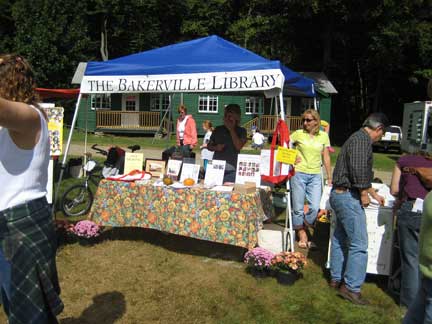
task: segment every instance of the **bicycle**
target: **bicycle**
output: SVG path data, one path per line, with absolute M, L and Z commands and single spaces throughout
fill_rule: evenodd
M 91 153 L 87 153 L 88 161 L 83 167 L 85 174 L 85 176 L 82 182 L 83 183 L 75 184 L 66 189 L 62 196 L 60 208 L 67 217 L 74 217 L 83 215 L 88 213 L 93 203 L 94 195 L 90 185 L 92 183 L 96 188 L 101 179 L 104 178 L 102 170 L 106 167 L 112 170 L 112 168 L 118 166 L 121 171 L 121 162 L 124 162 L 120 152 L 124 150 L 114 147 L 113 147 L 108 151 L 98 148 L 96 143 L 92 147 L 92 149 L 99 153 L 107 157 L 103 168 L 98 162 L 91 158 Z M 127 147 L 133 152 L 140 149 L 140 145 L 136 145 Z

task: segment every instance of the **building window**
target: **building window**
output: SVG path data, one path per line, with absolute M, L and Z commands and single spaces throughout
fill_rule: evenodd
M 111 109 L 111 98 L 110 94 L 95 94 L 91 95 L 91 108 L 92 110 L 105 109 Z
M 151 95 L 150 96 L 150 110 L 153 111 L 167 111 L 169 106 L 170 100 L 169 95 L 165 94 L 153 94 Z
M 205 113 L 218 113 L 218 96 L 210 96 L 200 95 L 199 98 L 198 108 L 198 112 Z
M 258 114 L 259 112 L 259 98 L 257 97 L 247 97 L 245 100 L 245 114 Z

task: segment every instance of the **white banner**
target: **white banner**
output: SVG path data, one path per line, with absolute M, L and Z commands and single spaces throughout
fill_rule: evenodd
M 280 69 L 270 69 L 268 70 L 242 71 L 230 72 L 199 73 L 183 74 L 161 75 L 138 75 L 116 76 L 84 76 L 81 85 L 80 93 L 134 93 L 153 92 L 162 93 L 166 92 L 170 93 L 177 92 L 216 92 L 239 91 L 266 91 L 274 89 L 281 89 L 284 83 L 284 77 Z

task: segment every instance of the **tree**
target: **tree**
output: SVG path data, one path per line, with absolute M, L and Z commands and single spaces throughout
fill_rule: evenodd
M 17 0 L 12 8 L 12 16 L 15 22 L 16 30 L 14 50 L 26 57 L 32 64 L 36 72 L 38 84 L 44 87 L 70 87 L 71 80 L 78 63 L 86 60 L 89 49 L 89 42 L 85 20 L 83 15 L 84 9 L 82 2 L 69 0 L 60 2 L 53 0 Z
M 10 0 L 5 0 L 0 2 L 0 53 L 4 53 L 11 52 L 13 47 L 13 39 L 15 31 L 15 25 L 13 20 L 11 16 L 11 8 L 12 6 Z

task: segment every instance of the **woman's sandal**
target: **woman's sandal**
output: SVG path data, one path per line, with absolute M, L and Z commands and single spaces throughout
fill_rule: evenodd
M 317 248 L 316 244 L 310 241 L 306 242 L 298 242 L 298 247 L 302 249 L 313 249 Z
M 307 241 L 309 242 L 298 242 L 298 247 L 302 249 L 306 249 L 310 248 L 310 243 L 312 242 Z

